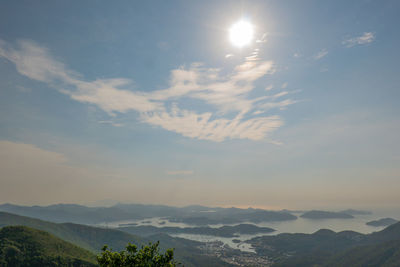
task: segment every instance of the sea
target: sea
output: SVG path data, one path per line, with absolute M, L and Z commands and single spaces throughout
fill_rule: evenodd
M 296 220 L 272 222 L 263 222 L 259 223 L 243 222 L 263 227 L 269 227 L 276 230 L 270 233 L 264 233 L 249 235 L 241 234 L 234 237 L 222 237 L 206 235 L 190 234 L 171 234 L 171 236 L 176 237 L 203 242 L 211 242 L 220 241 L 224 244 L 236 249 L 246 252 L 255 252 L 254 248 L 244 241 L 257 237 L 268 235 L 275 235 L 283 233 L 313 233 L 321 229 L 329 229 L 336 232 L 348 230 L 366 234 L 384 229 L 384 227 L 377 227 L 366 225 L 367 222 L 382 218 L 389 217 L 400 220 L 400 212 L 392 210 L 375 210 L 371 214 L 361 215 L 353 215 L 355 218 L 347 219 L 308 219 L 300 217 L 301 213 L 292 212 L 292 214 L 298 216 Z M 171 222 L 164 218 L 160 217 L 154 217 L 141 220 L 131 220 L 117 221 L 98 224 L 96 226 L 111 228 L 116 228 L 126 224 L 145 225 L 150 225 L 158 227 L 164 227 L 168 226 L 175 227 L 194 227 L 196 226 L 183 223 Z M 227 225 L 238 225 L 236 224 L 214 224 L 207 226 L 215 228 Z

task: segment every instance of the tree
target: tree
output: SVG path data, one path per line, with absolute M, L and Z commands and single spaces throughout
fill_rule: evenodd
M 129 243 L 125 250 L 118 252 L 114 252 L 106 246 L 102 247 L 102 252 L 97 258 L 98 262 L 101 267 L 174 267 L 179 264 L 174 260 L 174 253 L 173 249 L 169 249 L 163 254 L 159 252 L 159 242 L 145 246 L 138 250 L 137 246 Z

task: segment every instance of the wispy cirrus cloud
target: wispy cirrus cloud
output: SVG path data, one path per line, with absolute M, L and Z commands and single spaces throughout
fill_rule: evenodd
M 371 43 L 375 40 L 375 34 L 372 32 L 365 32 L 360 36 L 344 40 L 344 41 L 341 43 L 347 47 L 352 47 L 358 45 L 363 45 Z
M 249 95 L 255 88 L 254 82 L 275 72 L 275 64 L 271 61 L 261 61 L 258 56 L 259 51 L 255 50 L 248 60 L 237 66 L 229 74 L 222 74 L 220 69 L 206 67 L 200 63 L 194 63 L 189 66 L 172 70 L 169 85 L 166 89 L 147 92 L 131 89 L 131 80 L 122 78 L 86 80 L 78 73 L 69 69 L 62 63 L 54 59 L 47 49 L 31 41 L 24 40 L 12 45 L 0 40 L 0 56 L 14 63 L 19 73 L 32 79 L 43 82 L 76 101 L 95 105 L 112 116 L 133 111 L 138 112 L 140 121 L 169 130 L 190 138 L 209 140 L 219 142 L 228 139 L 241 139 L 260 140 L 264 139 L 272 132 L 283 125 L 283 120 L 277 115 L 259 116 L 273 109 L 283 109 L 297 101 L 290 99 L 278 100 L 285 97 L 285 93 L 279 95 L 256 97 L 251 98 Z M 183 100 L 188 98 L 201 101 L 210 108 L 208 112 L 182 108 Z
M 256 43 L 263 43 L 267 42 L 267 39 L 268 33 L 263 33 L 260 38 L 256 40 Z
M 313 57 L 315 60 L 319 60 L 326 56 L 328 54 L 328 50 L 327 49 L 323 49 L 318 52 L 318 53 L 313 56 Z

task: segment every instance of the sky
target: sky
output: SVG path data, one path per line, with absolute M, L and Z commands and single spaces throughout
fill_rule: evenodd
M 182 206 L 196 204 L 215 206 L 260 207 L 270 209 L 293 208 L 323 208 L 335 209 L 352 207 L 399 208 L 400 198 L 400 75 L 398 65 L 400 61 L 399 0 L 320 1 L 316 0 L 288 1 L 44 1 L 1 1 L 0 6 L 0 202 L 28 205 L 45 205 L 57 203 L 103 204 L 115 202 L 161 204 Z M 248 44 L 239 47 L 230 41 L 230 28 L 239 21 L 245 21 L 253 26 L 254 35 Z

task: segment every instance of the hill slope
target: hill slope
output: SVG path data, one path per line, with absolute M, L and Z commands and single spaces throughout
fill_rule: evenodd
M 83 225 L 68 223 L 54 223 L 4 212 L 0 212 L 0 227 L 4 226 L 21 225 L 49 232 L 62 239 L 94 252 L 100 251 L 103 245 L 107 244 L 115 250 L 122 250 L 129 242 L 140 246 L 141 245 L 148 242 L 139 237 L 117 230 L 100 228 Z
M 150 236 L 145 239 L 119 230 L 101 228 L 69 223 L 55 223 L 13 214 L 5 212 L 0 212 L 0 227 L 15 225 L 22 225 L 38 229 L 49 232 L 62 239 L 89 250 L 95 253 L 99 253 L 102 247 L 106 244 L 115 251 L 123 251 L 128 243 L 132 243 L 140 246 L 146 244 L 150 241 L 160 241 L 160 246 L 162 249 L 175 248 L 176 259 L 188 267 L 195 266 L 230 266 L 215 257 L 204 255 L 197 247 L 202 244 L 199 242 L 187 240 L 179 238 L 174 238 L 167 235 L 160 235 Z
M 377 227 L 384 226 L 384 227 L 389 226 L 398 222 L 398 221 L 392 218 L 382 218 L 382 219 L 370 221 L 365 224 L 368 225 Z
M 64 241 L 46 232 L 22 226 L 8 226 L 0 229 L 0 266 L 79 266 L 97 266 L 95 255 L 88 251 L 78 247 L 70 243 Z
M 353 266 L 355 267 L 368 266 L 393 267 L 400 266 L 400 240 L 395 240 L 393 241 L 385 242 L 385 243 L 376 245 L 364 246 L 357 247 L 336 255 L 331 258 L 327 263 L 323 265 L 328 267 Z
M 281 234 L 274 236 L 266 236 L 254 238 L 250 242 L 256 249 L 259 254 L 271 257 L 275 263 L 275 266 L 382 266 L 400 266 L 399 262 L 400 250 L 400 223 L 396 223 L 388 227 L 381 231 L 368 234 L 362 234 L 350 231 L 336 232 L 324 229 L 311 234 Z

